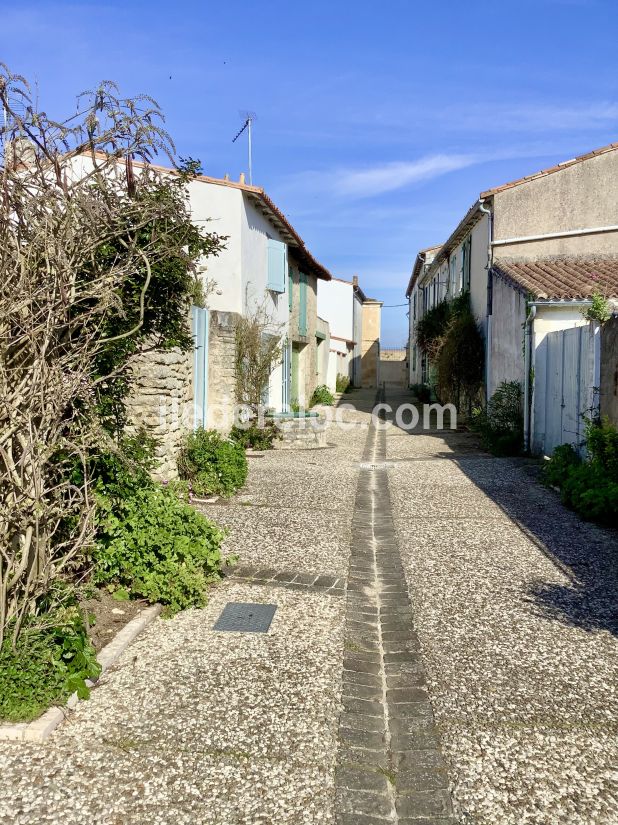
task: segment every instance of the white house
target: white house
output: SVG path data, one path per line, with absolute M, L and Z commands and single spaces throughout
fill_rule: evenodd
M 361 381 L 363 346 L 363 306 L 368 300 L 358 283 L 358 279 L 355 275 L 351 281 L 334 277 L 329 281 L 319 281 L 318 286 L 318 315 L 328 322 L 330 330 L 330 354 L 327 375 L 327 384 L 331 390 L 335 389 L 337 375 L 347 376 L 354 387 L 361 387 Z
M 198 175 L 188 186 L 193 220 L 199 224 L 205 222 L 208 229 L 228 237 L 225 250 L 207 261 L 206 280 L 215 282 L 215 289 L 208 295 L 207 338 L 208 357 L 200 359 L 199 340 L 196 367 L 196 412 L 201 403 L 203 422 L 211 426 L 219 426 L 221 413 L 228 414 L 234 402 L 234 361 L 232 332 L 235 318 L 250 313 L 258 306 L 263 306 L 272 322 L 272 334 L 279 336 L 283 345 L 283 360 L 272 372 L 264 403 L 277 411 L 287 411 L 297 386 L 302 383 L 302 401 L 315 385 L 318 372 L 316 352 L 325 335 L 325 330 L 318 331 L 315 295 L 317 280 L 330 281 L 330 273 L 315 260 L 294 228 L 261 188 L 246 184 L 242 175 L 239 182 Z M 299 341 L 299 311 L 302 316 L 302 327 Z M 301 305 L 293 307 L 296 292 Z M 304 362 L 313 364 L 311 375 Z
M 539 387 L 538 374 L 549 375 L 538 362 L 545 332 L 555 333 L 588 324 L 581 315 L 595 290 L 613 299 L 618 292 L 618 284 L 614 274 L 618 265 L 618 144 L 611 144 L 553 167 L 481 193 L 443 245 L 419 252 L 406 292 L 410 305 L 410 383 L 430 378 L 429 366 L 416 349 L 415 326 L 421 316 L 440 301 L 469 290 L 471 307 L 485 341 L 485 393 L 488 398 L 502 381 L 519 381 L 526 390 L 526 439 L 536 450 L 550 452 L 560 439 L 576 441 L 580 430 L 565 422 L 553 436 L 541 435 L 540 414 L 532 405 L 542 402 L 532 383 Z M 581 383 L 591 388 L 596 377 L 594 359 L 586 366 L 583 348 L 576 366 L 574 360 L 569 368 L 582 373 Z M 580 421 L 589 393 L 575 392 L 569 419 Z M 550 385 L 550 393 L 562 392 L 562 385 Z M 548 411 L 547 416 L 558 415 L 558 411 Z M 572 346 L 564 340 L 560 346 Z

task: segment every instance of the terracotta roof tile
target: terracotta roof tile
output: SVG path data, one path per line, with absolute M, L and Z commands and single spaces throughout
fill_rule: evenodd
M 556 257 L 526 261 L 503 259 L 494 261 L 492 272 L 518 288 L 529 293 L 540 299 L 585 299 L 590 297 L 593 292 L 599 292 L 609 298 L 618 298 L 618 257 L 588 256 L 576 257 Z
M 268 216 L 271 222 L 286 236 L 297 258 L 306 266 L 310 273 L 323 280 L 331 280 L 332 276 L 328 269 L 319 262 L 307 248 L 303 240 L 285 215 L 274 203 L 262 188 L 242 182 L 238 182 L 204 175 L 196 175 L 194 180 L 206 183 L 240 190 L 246 193 Z M 133 165 L 137 167 L 149 167 L 165 174 L 178 174 L 176 169 L 142 161 L 133 160 Z M 96 151 L 95 155 L 100 158 L 106 158 L 105 152 Z M 119 160 L 123 159 L 119 156 Z

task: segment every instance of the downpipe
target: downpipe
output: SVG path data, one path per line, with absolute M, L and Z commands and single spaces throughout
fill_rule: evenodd
M 492 307 L 490 307 L 489 294 L 490 287 L 491 269 L 493 261 L 493 217 L 491 209 L 486 206 L 481 198 L 479 201 L 479 211 L 488 216 L 488 236 L 486 269 L 487 273 L 487 307 L 486 312 L 485 351 L 485 375 L 486 401 L 489 401 L 489 393 L 491 377 L 491 357 L 492 335 Z
M 537 310 L 536 304 L 530 305 L 530 311 L 525 323 L 524 342 L 524 358 L 525 362 L 524 383 L 524 452 L 530 452 L 531 418 L 533 387 L 531 374 L 532 370 L 532 341 L 533 325 Z

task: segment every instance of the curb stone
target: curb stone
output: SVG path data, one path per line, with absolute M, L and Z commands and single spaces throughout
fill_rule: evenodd
M 46 741 L 67 716 L 67 710 L 74 710 L 79 701 L 77 693 L 73 693 L 62 707 L 55 706 L 50 708 L 39 717 L 31 722 L 0 725 L 0 741 L 24 741 L 41 743 Z M 156 604 L 144 610 L 137 616 L 125 625 L 116 635 L 98 654 L 97 660 L 101 666 L 101 675 L 107 671 L 127 648 L 144 629 L 155 620 L 162 610 L 162 605 Z M 87 684 L 91 687 L 96 684 L 87 679 Z

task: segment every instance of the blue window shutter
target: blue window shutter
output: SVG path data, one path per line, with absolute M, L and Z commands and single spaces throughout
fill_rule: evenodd
M 307 277 L 304 273 L 300 273 L 299 278 L 299 315 L 298 324 L 299 334 L 305 336 L 307 333 Z
M 208 376 L 208 346 L 209 324 L 209 312 L 205 309 L 192 306 L 192 333 L 195 340 L 193 377 L 194 399 L 194 427 L 207 427 Z
M 285 292 L 285 278 L 287 267 L 287 248 L 286 244 L 272 239 L 268 239 L 267 256 L 267 264 L 268 268 L 267 277 L 267 289 L 280 293 Z

